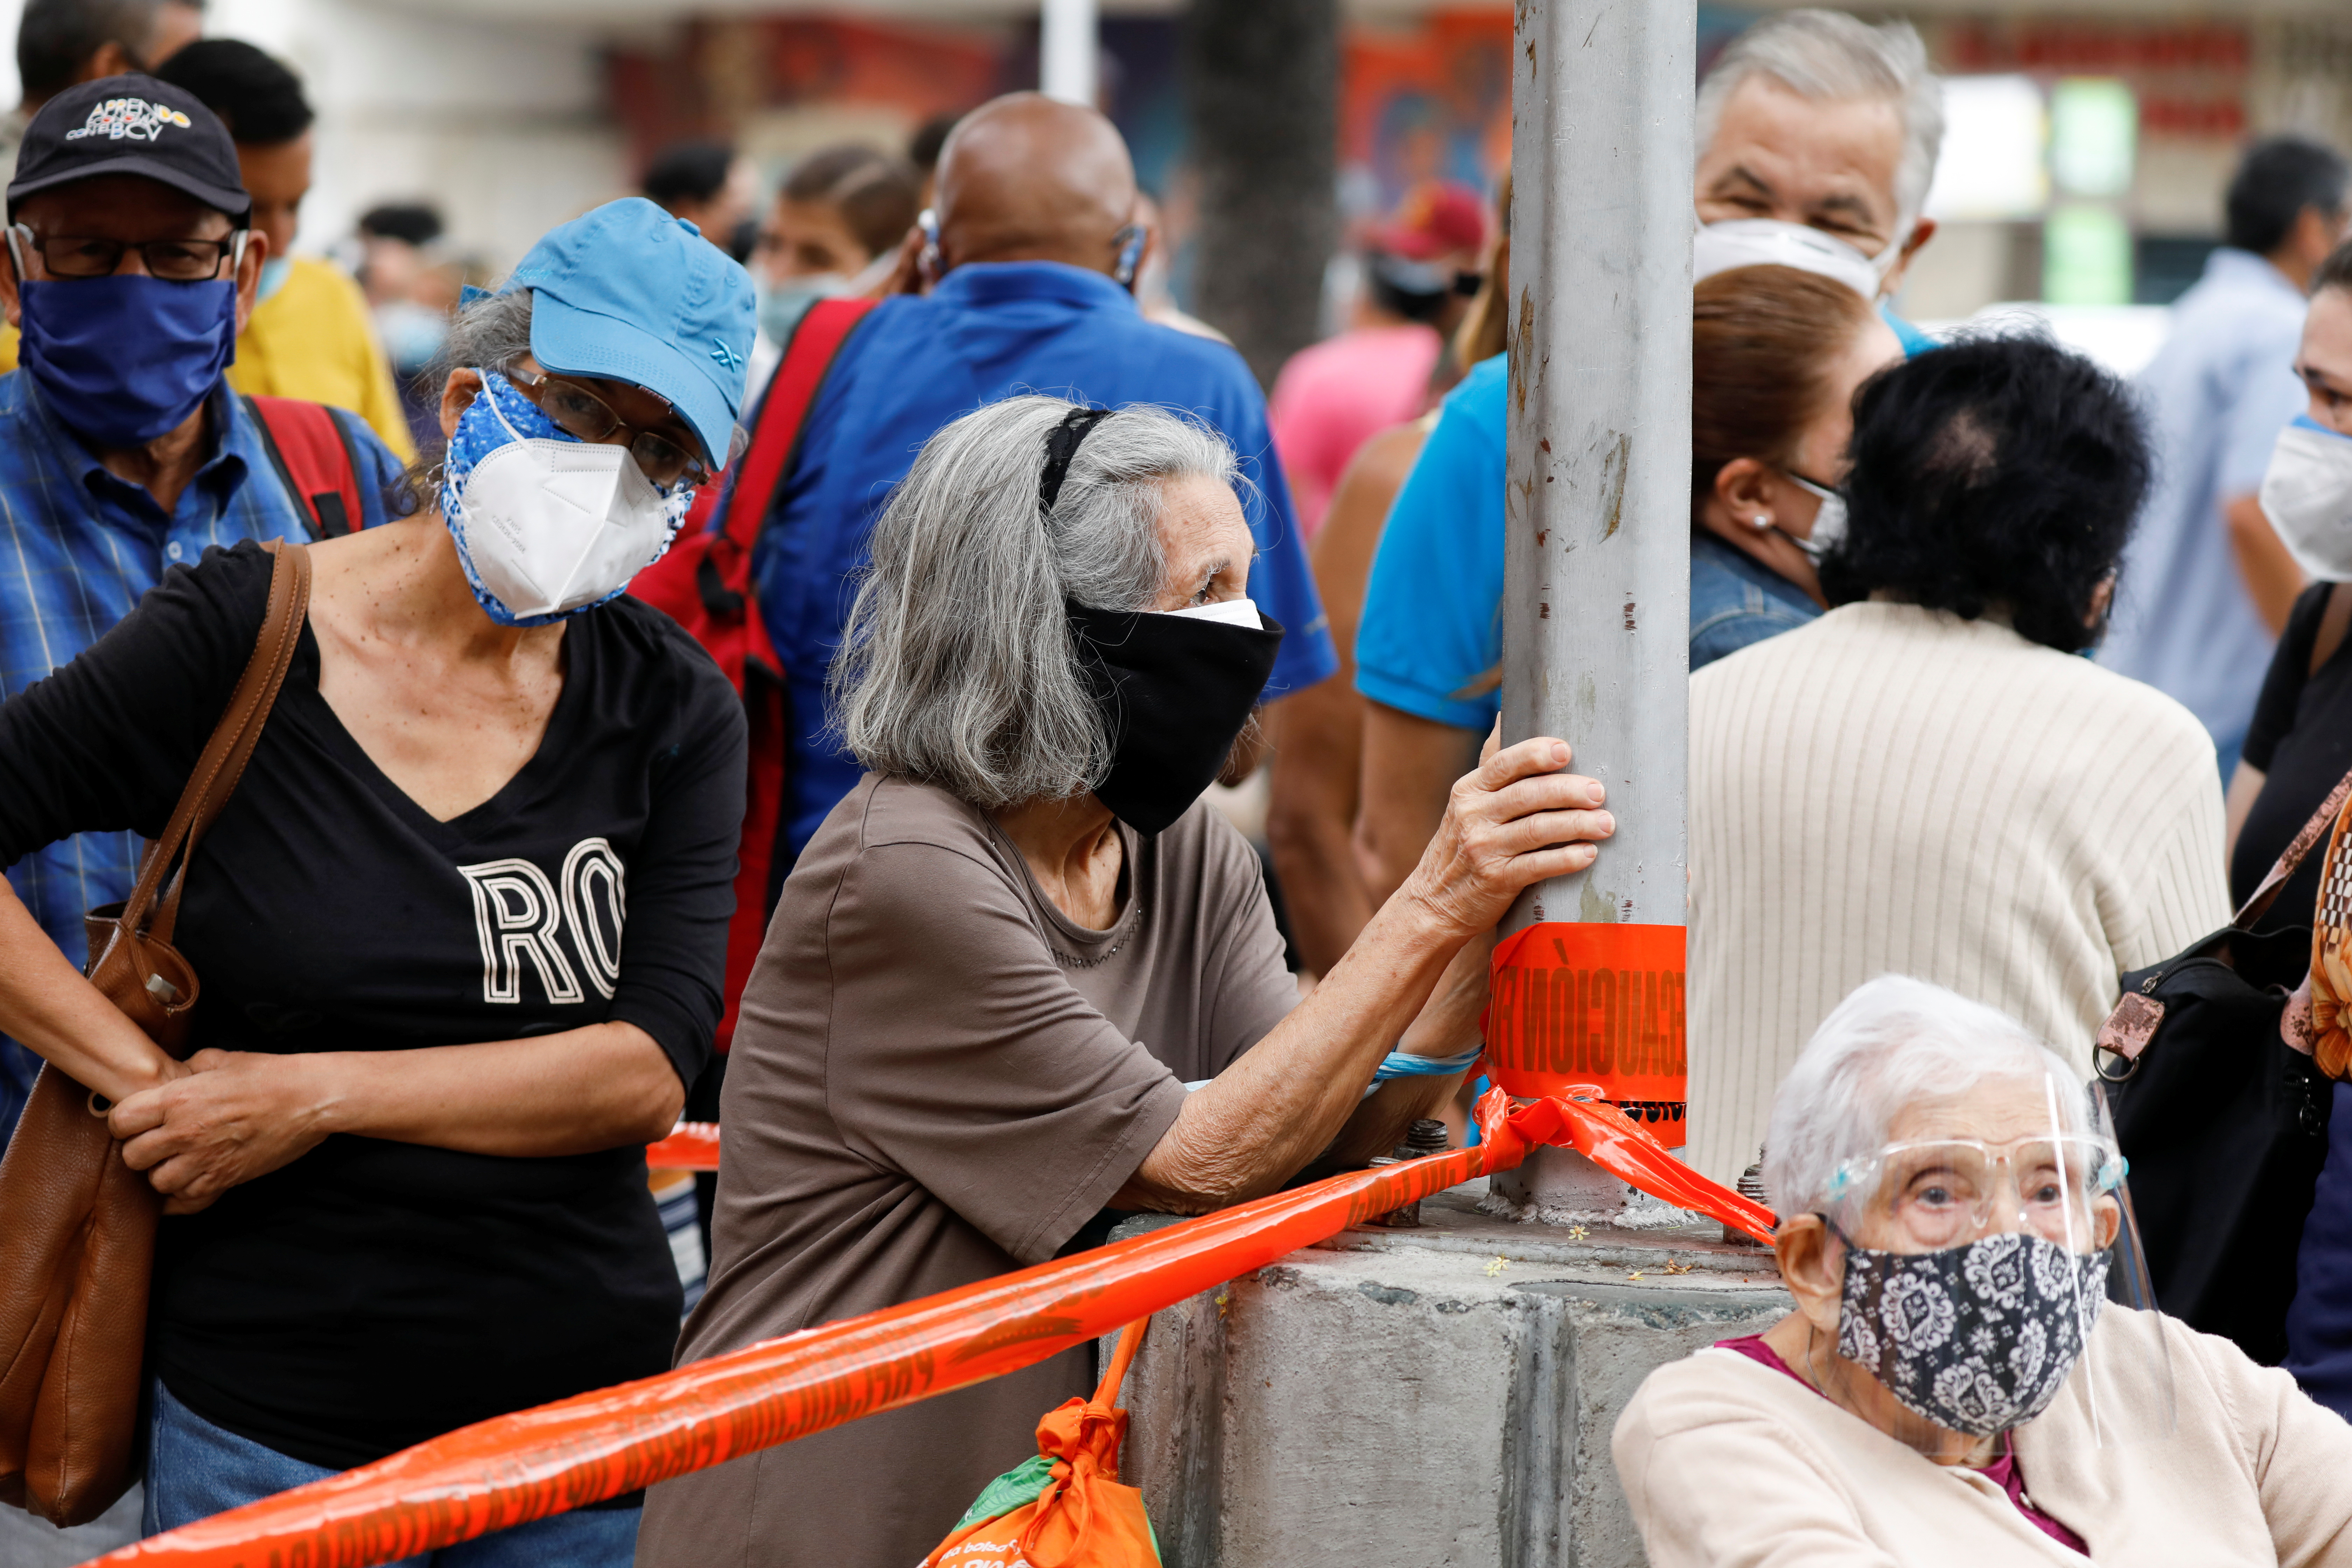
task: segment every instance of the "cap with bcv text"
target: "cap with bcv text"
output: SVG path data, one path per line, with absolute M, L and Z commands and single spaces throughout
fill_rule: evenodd
M 11 222 L 17 202 L 38 192 L 102 175 L 125 174 L 151 178 L 241 221 L 251 212 L 233 141 L 220 120 L 191 93 L 146 75 L 126 73 L 79 84 L 52 98 L 34 117 L 26 132 L 5 195 Z

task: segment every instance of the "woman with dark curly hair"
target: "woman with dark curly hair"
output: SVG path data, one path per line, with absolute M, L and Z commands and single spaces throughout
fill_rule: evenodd
M 1696 1165 L 1727 1181 L 1755 1159 L 1774 1091 L 1815 1026 L 1855 985 L 1891 971 L 1936 982 L 2018 1016 L 2087 1076 L 2093 1033 L 2116 997 L 2117 972 L 2153 963 L 2227 920 L 2221 807 L 2213 749 L 2201 725 L 2174 700 L 2078 657 L 2102 632 L 2118 562 L 2150 478 L 2150 450 L 2126 388 L 2092 363 L 2039 338 L 1965 340 L 1879 373 L 1858 394 L 1844 489 L 1849 531 L 1820 565 L 1828 614 L 1706 667 L 1691 682 L 1691 1143 Z

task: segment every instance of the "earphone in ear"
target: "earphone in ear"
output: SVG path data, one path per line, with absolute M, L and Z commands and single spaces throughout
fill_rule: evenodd
M 940 228 L 935 210 L 927 207 L 919 214 L 917 223 L 924 240 L 919 260 L 926 272 L 937 277 L 940 263 Z
M 1146 238 L 1146 231 L 1139 225 L 1129 223 L 1113 236 L 1113 242 L 1119 247 L 1112 275 L 1115 280 L 1123 287 L 1132 288 Z

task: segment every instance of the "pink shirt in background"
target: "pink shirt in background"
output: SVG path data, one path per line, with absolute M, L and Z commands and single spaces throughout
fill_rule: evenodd
M 1443 341 L 1433 327 L 1409 324 L 1354 329 L 1298 352 L 1281 370 L 1269 402 L 1269 423 L 1306 539 L 1311 540 L 1318 531 L 1337 482 L 1361 445 L 1378 431 L 1419 416 L 1428 406 L 1428 384 L 1439 358 Z

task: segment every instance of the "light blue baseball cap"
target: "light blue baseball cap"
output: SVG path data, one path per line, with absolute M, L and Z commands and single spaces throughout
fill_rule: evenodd
M 547 371 L 622 381 L 646 388 L 671 404 L 701 439 L 703 459 L 715 470 L 726 462 L 746 391 L 746 363 L 753 342 L 756 315 L 752 283 L 744 268 L 701 236 L 698 228 L 640 196 L 612 201 L 551 230 L 534 246 L 499 290 L 532 289 L 531 352 Z

